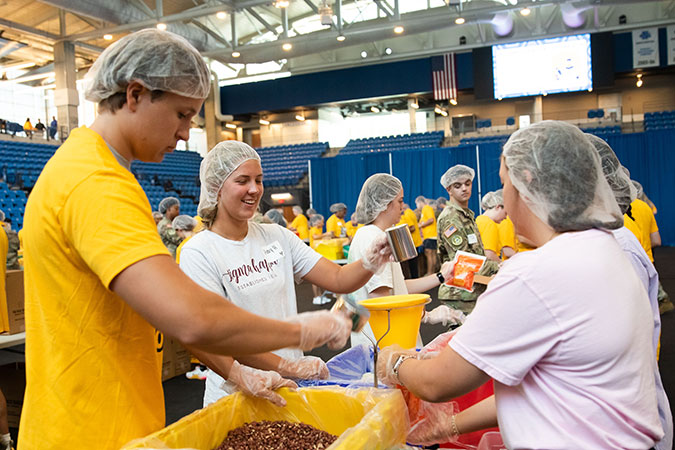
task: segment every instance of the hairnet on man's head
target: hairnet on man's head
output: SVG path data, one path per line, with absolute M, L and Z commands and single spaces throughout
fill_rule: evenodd
M 260 157 L 254 149 L 247 144 L 242 142 L 232 140 L 228 140 L 216 144 L 201 162 L 200 171 L 200 180 L 201 184 L 200 197 L 200 201 L 198 207 L 198 214 L 203 217 L 216 206 L 218 198 L 218 194 L 227 178 L 243 163 L 248 160 L 255 160 L 260 161 Z
M 489 210 L 499 206 L 503 206 L 503 195 L 501 189 L 497 191 L 489 192 L 482 197 L 481 202 L 481 206 L 483 210 Z
M 468 178 L 473 181 L 475 176 L 475 172 L 472 168 L 465 165 L 458 164 L 448 169 L 442 176 L 440 180 L 441 185 L 447 190 L 453 183 L 458 182 L 464 182 Z
M 208 96 L 211 81 L 208 67 L 199 53 L 186 39 L 173 33 L 152 28 L 139 31 L 126 36 L 104 50 L 90 69 L 86 77 L 91 80 L 85 92 L 85 97 L 90 101 L 99 102 L 117 93 L 124 92 L 131 81 L 137 81 L 150 90 L 158 90 L 172 93 L 191 98 L 204 99 Z
M 192 217 L 188 215 L 178 215 L 173 219 L 172 224 L 172 229 L 177 230 L 192 231 L 197 225 L 197 221 Z
M 424 196 L 420 195 L 415 198 L 415 203 L 426 203 L 427 200 L 426 199 Z
M 314 214 L 310 216 L 309 221 L 310 226 L 314 227 L 316 225 L 324 220 L 324 217 L 320 214 Z
M 609 185 L 603 176 L 599 156 L 583 132 L 576 127 L 567 123 L 558 121 L 542 121 L 514 132 L 504 146 L 503 155 L 509 178 L 525 203 L 534 214 L 557 232 L 602 228 L 614 229 L 623 226 L 623 218 Z
M 303 213 L 302 207 L 297 205 L 296 205 L 294 207 L 293 205 L 292 211 L 295 213 L 293 214 L 299 215 Z
M 284 218 L 282 213 L 276 209 L 269 209 L 264 215 L 264 217 L 268 218 L 270 221 L 279 225 L 285 227 L 287 226 L 287 222 Z
M 331 213 L 335 213 L 340 211 L 342 210 L 346 210 L 347 208 L 347 206 L 343 203 L 335 203 L 331 205 L 329 209 Z
M 614 152 L 606 141 L 592 134 L 587 133 L 585 134 L 600 156 L 602 171 L 609 185 L 613 192 L 622 214 L 627 211 L 631 203 L 637 196 L 637 190 L 631 181 L 628 170 L 623 167 Z
M 637 193 L 636 194 L 637 197 L 635 198 L 640 198 L 643 196 L 644 192 L 643 187 L 638 181 L 632 180 L 632 183 L 636 189 Z
M 380 173 L 373 175 L 366 180 L 359 195 L 356 207 L 357 222 L 367 225 L 373 222 L 381 212 L 383 212 L 387 207 L 403 189 L 402 185 L 399 179 L 389 174 Z
M 180 201 L 178 198 L 174 197 L 166 197 L 160 201 L 158 208 L 159 212 L 163 215 L 165 215 L 169 208 L 170 208 L 175 205 L 180 205 Z

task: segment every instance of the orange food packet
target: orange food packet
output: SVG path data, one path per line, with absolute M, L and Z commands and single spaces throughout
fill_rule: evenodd
M 455 256 L 454 263 L 454 274 L 451 280 L 446 281 L 446 285 L 465 290 L 469 292 L 473 292 L 474 276 L 482 267 L 487 257 L 462 251 L 458 251 Z

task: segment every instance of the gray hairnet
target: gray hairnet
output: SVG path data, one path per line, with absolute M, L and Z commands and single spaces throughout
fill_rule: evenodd
M 631 203 L 637 196 L 637 190 L 631 181 L 628 170 L 623 167 L 614 152 L 606 141 L 592 134 L 586 133 L 586 137 L 593 145 L 600 156 L 602 171 L 609 185 L 613 192 L 622 214 L 626 212 Z
M 331 205 L 329 209 L 331 213 L 335 213 L 339 211 L 344 209 L 345 211 L 347 208 L 347 206 L 343 203 L 335 203 Z
M 315 226 L 320 222 L 324 220 L 324 217 L 320 214 L 314 214 L 310 216 L 309 221 L 310 226 Z
M 448 169 L 442 176 L 440 180 L 441 185 L 446 189 L 447 189 L 454 183 L 469 177 L 473 181 L 475 174 L 474 169 L 464 165 L 458 164 Z
M 534 214 L 557 232 L 602 228 L 614 229 L 623 226 L 623 218 L 610 187 L 602 174 L 600 158 L 589 141 L 577 127 L 561 121 L 542 121 L 514 132 L 504 146 L 503 155 L 509 178 L 525 203 Z
M 192 231 L 197 225 L 197 221 L 192 217 L 188 215 L 178 215 L 173 219 L 172 224 L 172 229 L 177 230 Z
M 632 183 L 636 189 L 637 193 L 636 194 L 636 198 L 640 198 L 643 196 L 644 192 L 643 187 L 638 181 L 632 180 Z
M 317 214 L 317 211 L 313 208 L 309 208 L 308 210 L 307 208 L 306 214 L 307 216 L 311 216 Z
M 247 144 L 242 142 L 232 140 L 228 140 L 216 144 L 201 162 L 200 171 L 201 190 L 200 191 L 200 201 L 198 207 L 198 214 L 204 218 L 208 210 L 215 207 L 217 203 L 218 194 L 227 178 L 243 163 L 248 160 L 255 160 L 260 161 L 260 157 L 254 149 Z
M 481 201 L 481 206 L 483 210 L 488 210 L 494 208 L 498 206 L 503 206 L 503 194 L 501 189 L 496 191 L 490 192 L 484 195 Z
M 119 92 L 124 92 L 131 81 L 137 81 L 150 90 L 160 90 L 191 98 L 205 99 L 208 95 L 210 87 L 210 76 L 209 69 L 199 53 L 186 39 L 173 33 L 152 28 L 139 31 L 126 36 L 104 50 L 92 66 L 87 76 L 91 80 L 85 92 L 85 97 L 90 101 L 99 102 Z
M 178 198 L 174 197 L 166 197 L 160 201 L 158 208 L 159 212 L 163 215 L 166 214 L 167 210 L 173 206 L 176 205 L 180 205 L 180 202 Z
M 421 195 L 415 198 L 415 203 L 422 202 L 426 204 L 427 200 L 424 196 Z
M 5 219 L 5 215 L 4 211 L 0 210 L 0 221 L 4 221 Z
M 152 216 L 153 214 L 153 219 L 157 219 L 161 220 L 163 216 L 163 214 L 158 211 L 153 211 Z
M 296 206 L 293 206 L 292 211 L 297 215 L 299 215 L 303 213 L 302 207 L 298 205 L 294 205 Z
M 281 212 L 275 209 L 269 209 L 263 216 L 267 218 L 273 222 L 281 226 L 286 227 L 287 223 L 283 216 Z
M 370 176 L 364 183 L 357 201 L 356 210 L 357 222 L 367 225 L 373 222 L 381 212 L 383 212 L 387 207 L 403 189 L 402 185 L 399 179 L 389 174 L 380 173 Z

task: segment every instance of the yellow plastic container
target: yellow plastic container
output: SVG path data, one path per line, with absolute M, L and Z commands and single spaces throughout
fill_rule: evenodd
M 324 240 L 320 241 L 316 244 L 315 249 L 318 253 L 330 260 L 335 260 L 342 259 L 344 255 L 343 252 L 343 246 L 345 243 L 345 239 L 340 238 L 338 239 L 334 239 Z
M 409 427 L 407 409 L 402 395 L 399 390 L 368 389 L 350 389 L 334 387 L 304 388 L 292 391 L 285 388 L 278 391 L 287 401 L 287 407 L 278 407 L 265 400 L 247 396 L 239 392 L 225 397 L 213 404 L 189 415 L 175 423 L 144 438 L 132 441 L 121 449 L 184 449 L 211 450 L 216 448 L 224 439 L 229 431 L 248 422 L 266 420 L 282 420 L 305 423 L 340 437 L 326 450 L 387 450 L 404 444 Z
M 369 323 L 376 340 L 382 339 L 379 344 L 380 348 L 393 344 L 397 344 L 406 349 L 415 348 L 416 342 L 425 305 L 431 301 L 428 294 L 407 294 L 372 298 L 358 302 L 370 311 Z M 389 319 L 391 326 L 387 333 Z

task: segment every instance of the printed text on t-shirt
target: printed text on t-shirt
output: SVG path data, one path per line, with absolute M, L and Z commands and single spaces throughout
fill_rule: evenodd
M 263 259 L 257 262 L 252 257 L 250 264 L 245 264 L 233 269 L 228 269 L 224 274 L 229 277 L 229 282 L 232 283 L 239 284 L 240 278 L 248 276 L 254 273 L 271 272 L 274 266 L 278 265 L 279 261 L 278 260 L 272 261 L 268 261 L 267 259 Z

